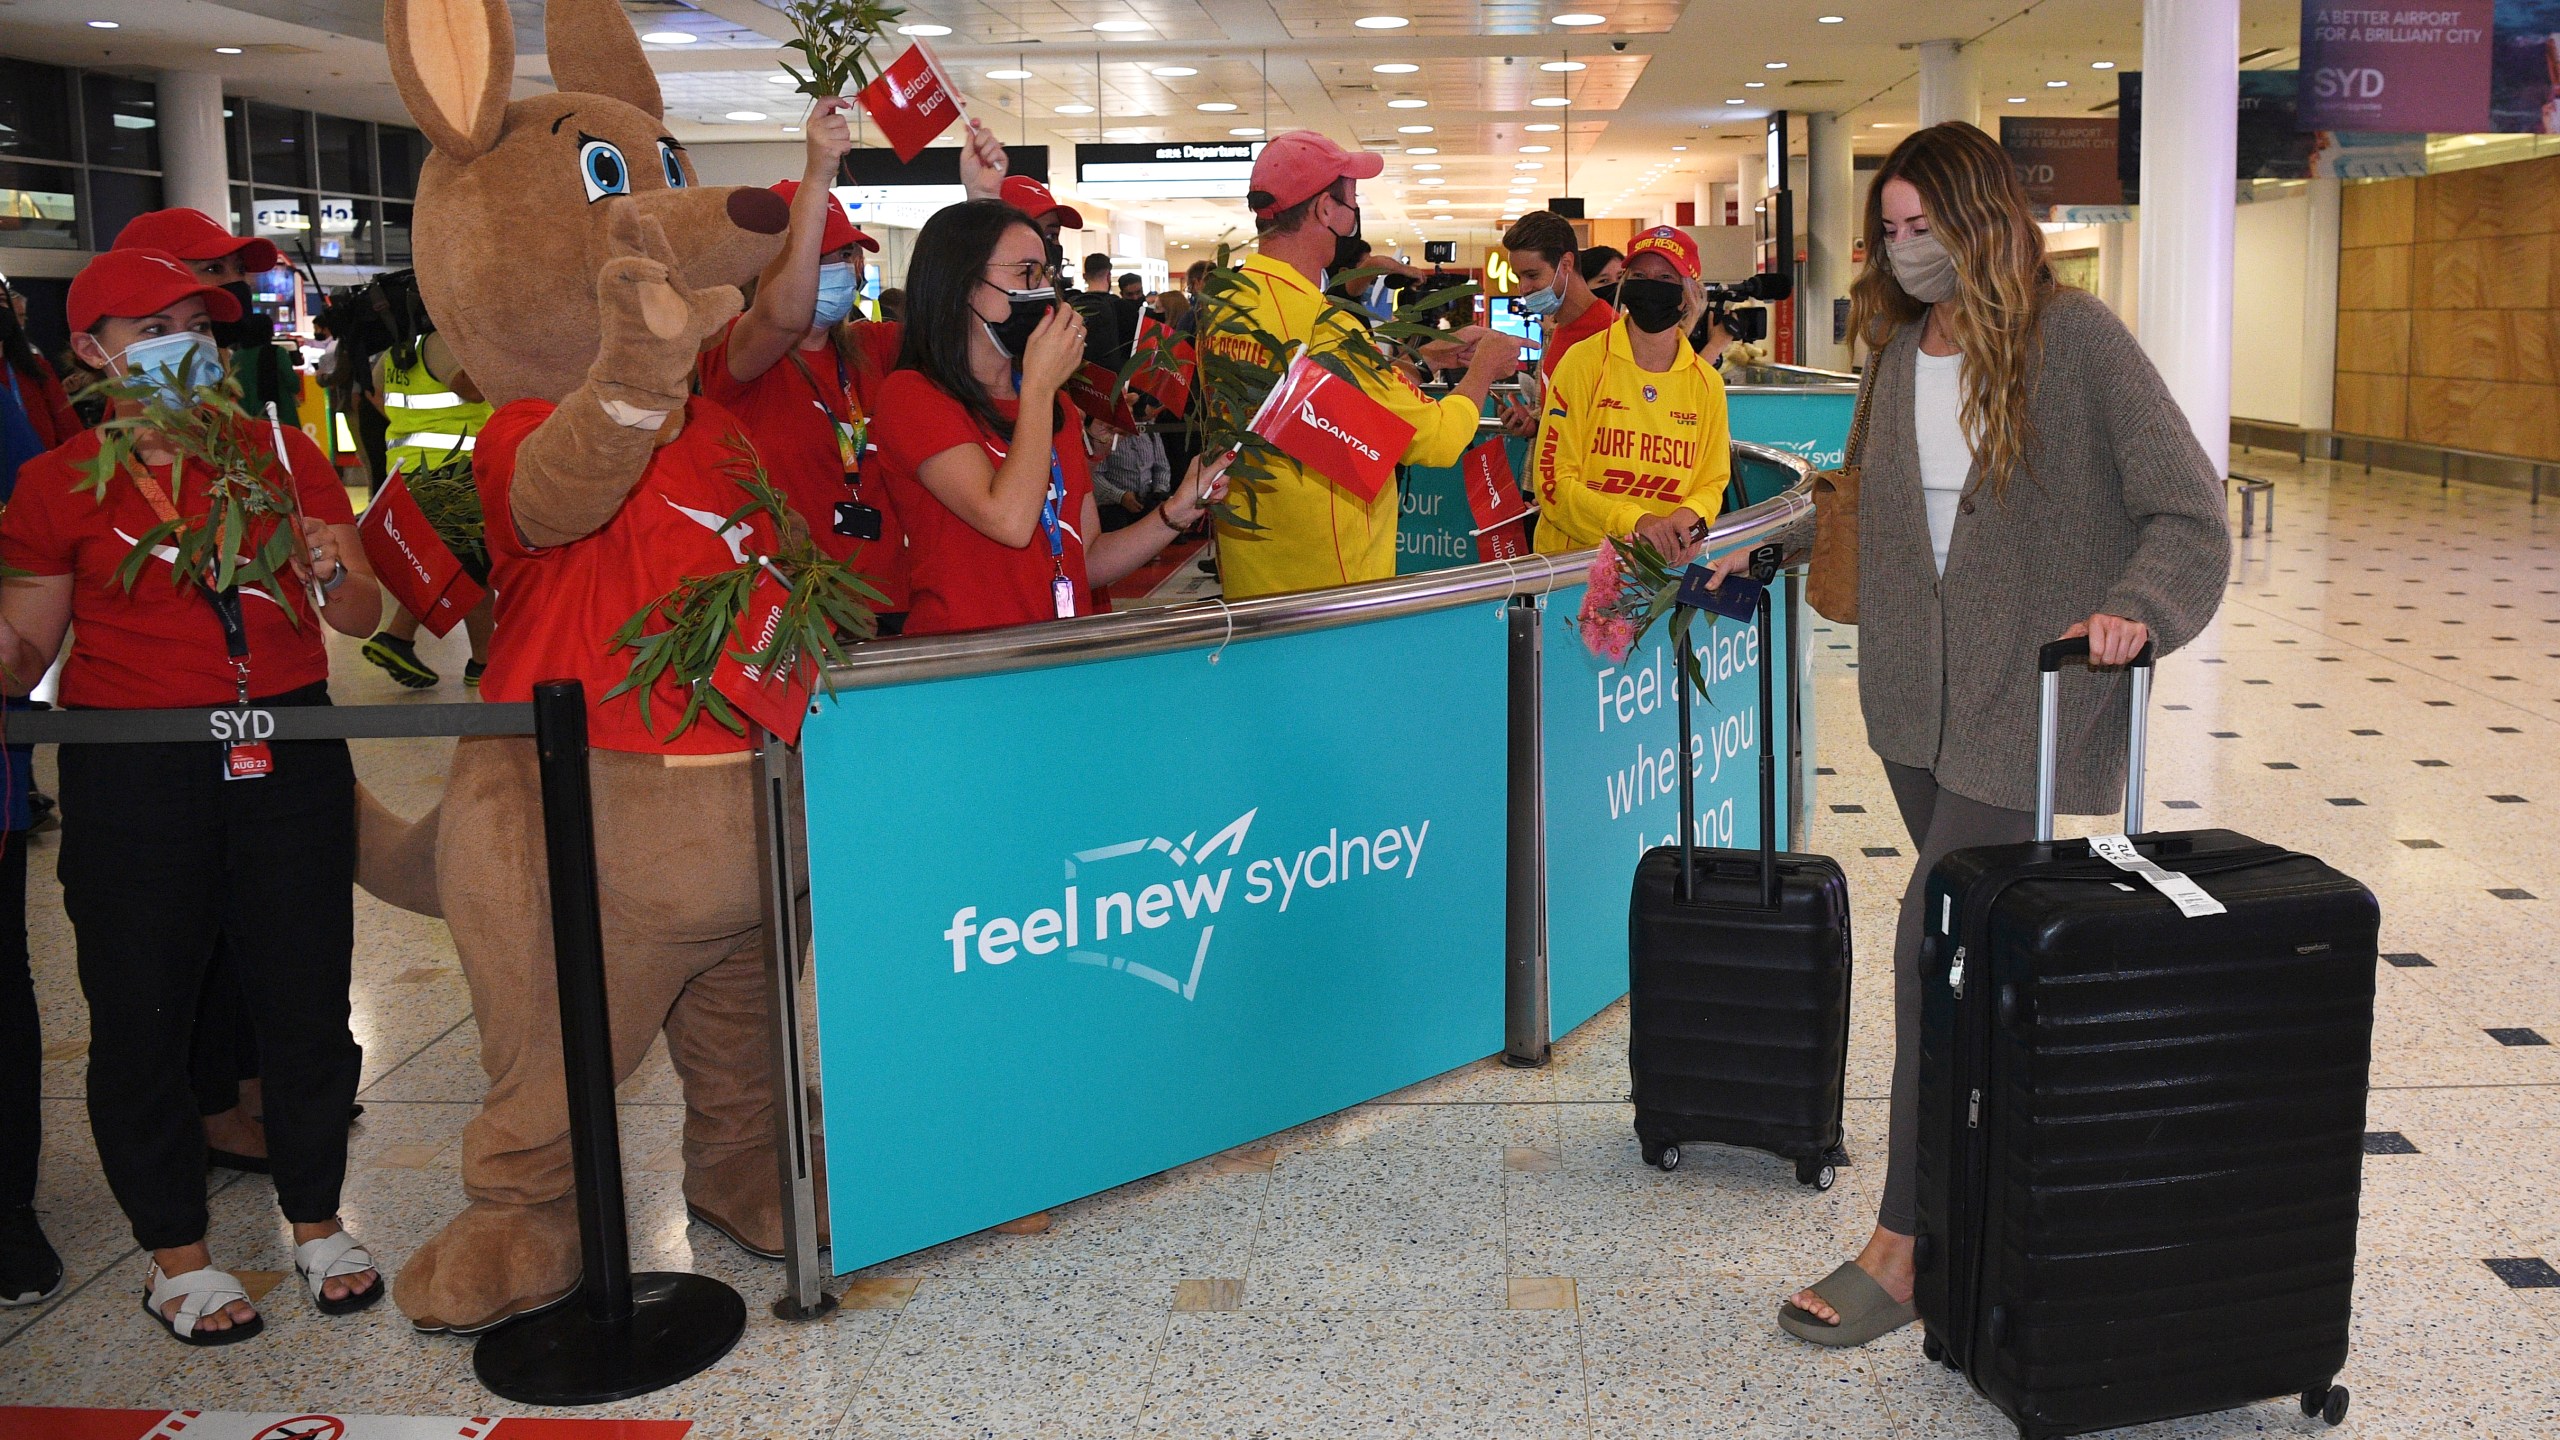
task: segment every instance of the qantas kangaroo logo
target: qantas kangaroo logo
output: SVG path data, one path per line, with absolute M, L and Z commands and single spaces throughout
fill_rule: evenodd
M 1176 840 L 1158 834 L 1074 851 L 1065 859 L 1063 888 L 1055 903 L 1018 914 L 983 916 L 978 905 L 958 908 L 943 933 L 953 974 L 1004 966 L 1018 959 L 1058 956 L 1072 963 L 1139 979 L 1187 1002 L 1197 997 L 1220 923 L 1240 923 L 1260 907 L 1278 915 L 1333 886 L 1374 879 L 1412 879 L 1419 871 L 1431 822 L 1348 835 L 1332 825 L 1323 841 L 1288 853 L 1249 858 L 1246 853 L 1259 808 L 1238 816 L 1202 840 L 1195 829 Z M 1137 880 L 1137 865 L 1170 866 L 1173 873 L 1153 882 Z
M 1300 420 L 1309 427 L 1333 436 L 1369 460 L 1376 461 L 1382 457 L 1379 450 L 1349 433 L 1336 423 L 1318 414 L 1309 400 L 1301 400 L 1300 405 Z
M 179 553 L 173 546 L 163 544 L 150 547 L 149 553 L 155 558 L 171 566 L 174 571 L 179 559 Z M 264 590 L 251 585 L 240 592 L 266 600 L 270 605 L 278 603 Z M 138 547 L 141 540 L 117 528 L 111 527 L 116 535 L 130 546 Z M 246 557 L 235 557 L 237 563 L 245 567 L 249 563 Z
M 744 520 L 729 524 L 718 514 L 681 505 L 670 498 L 666 502 L 670 507 L 716 535 L 727 545 L 736 564 L 744 565 L 751 559 L 745 545 L 752 537 L 752 529 Z

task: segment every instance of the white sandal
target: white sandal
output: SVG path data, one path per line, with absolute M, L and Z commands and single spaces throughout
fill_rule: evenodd
M 296 1246 L 295 1266 L 307 1285 L 314 1304 L 325 1315 L 335 1316 L 356 1313 L 378 1302 L 385 1288 L 374 1259 L 352 1235 L 344 1230 Z M 329 1279 L 350 1277 L 370 1271 L 376 1272 L 375 1284 L 335 1300 L 327 1298 L 324 1286 Z
M 147 1314 L 183 1344 L 199 1347 L 222 1346 L 246 1340 L 263 1331 L 263 1316 L 256 1316 L 245 1323 L 198 1333 L 199 1320 L 236 1302 L 250 1299 L 234 1275 L 208 1266 L 173 1277 L 165 1275 L 155 1262 L 150 1268 L 143 1306 Z M 182 1300 L 175 1317 L 165 1313 L 162 1307 L 171 1299 Z

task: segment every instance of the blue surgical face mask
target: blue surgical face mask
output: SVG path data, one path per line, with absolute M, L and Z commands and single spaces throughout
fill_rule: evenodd
M 156 398 L 168 405 L 183 406 L 192 402 L 194 388 L 215 382 L 222 370 L 210 335 L 188 331 L 141 340 L 126 348 L 120 356 L 124 375 L 150 380 Z
M 1560 275 L 1557 284 L 1531 292 L 1525 292 L 1516 297 L 1517 308 L 1531 317 L 1542 319 L 1550 317 L 1560 311 L 1564 298 L 1560 287 L 1561 279 Z
M 859 288 L 859 274 L 850 262 L 834 262 L 821 265 L 818 270 L 818 286 L 814 317 L 815 325 L 831 327 L 841 322 L 851 313 Z

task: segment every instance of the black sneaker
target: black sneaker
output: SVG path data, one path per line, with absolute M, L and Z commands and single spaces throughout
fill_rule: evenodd
M 414 641 L 401 639 L 382 631 L 366 642 L 361 652 L 365 659 L 383 669 L 393 681 L 406 688 L 417 689 L 432 687 L 440 682 L 440 674 L 420 660 L 414 651 Z
M 44 833 L 60 829 L 61 823 L 55 798 L 39 791 L 32 791 L 28 797 L 31 820 L 30 833 Z
M 476 689 L 481 685 L 486 669 L 485 663 L 478 660 L 471 660 L 466 663 L 464 674 L 464 683 L 466 687 Z
M 0 1210 L 0 1306 L 29 1306 L 54 1297 L 64 1285 L 64 1269 L 59 1256 L 45 1236 L 31 1207 Z

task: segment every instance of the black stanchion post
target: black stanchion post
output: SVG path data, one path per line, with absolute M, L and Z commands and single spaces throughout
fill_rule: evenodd
M 773 1009 L 772 1063 L 780 1186 L 783 1204 L 786 1289 L 771 1308 L 778 1319 L 819 1320 L 835 1312 L 839 1302 L 825 1290 L 817 1225 L 817 1168 L 808 1105 L 807 1074 L 800 1042 L 800 985 L 808 960 L 801 914 L 804 876 L 794 863 L 792 795 L 801 788 L 798 751 L 761 727 L 751 732 L 757 739 L 759 857 L 769 985 Z
M 1542 612 L 1535 598 L 1515 598 L 1508 609 L 1507 826 L 1505 1016 L 1505 1064 L 1530 1069 L 1547 1063 L 1550 1057 L 1551 1016 L 1547 938 L 1542 719 Z
M 600 1403 L 655 1391 L 680 1382 L 720 1360 L 744 1333 L 744 1300 L 726 1284 L 693 1274 L 630 1271 L 605 979 L 583 690 L 576 681 L 548 681 L 535 686 L 535 730 L 539 756 L 570 1131 L 584 1270 L 576 1303 L 508 1323 L 482 1337 L 473 1357 L 478 1378 L 493 1394 L 522 1403 L 562 1406 Z

